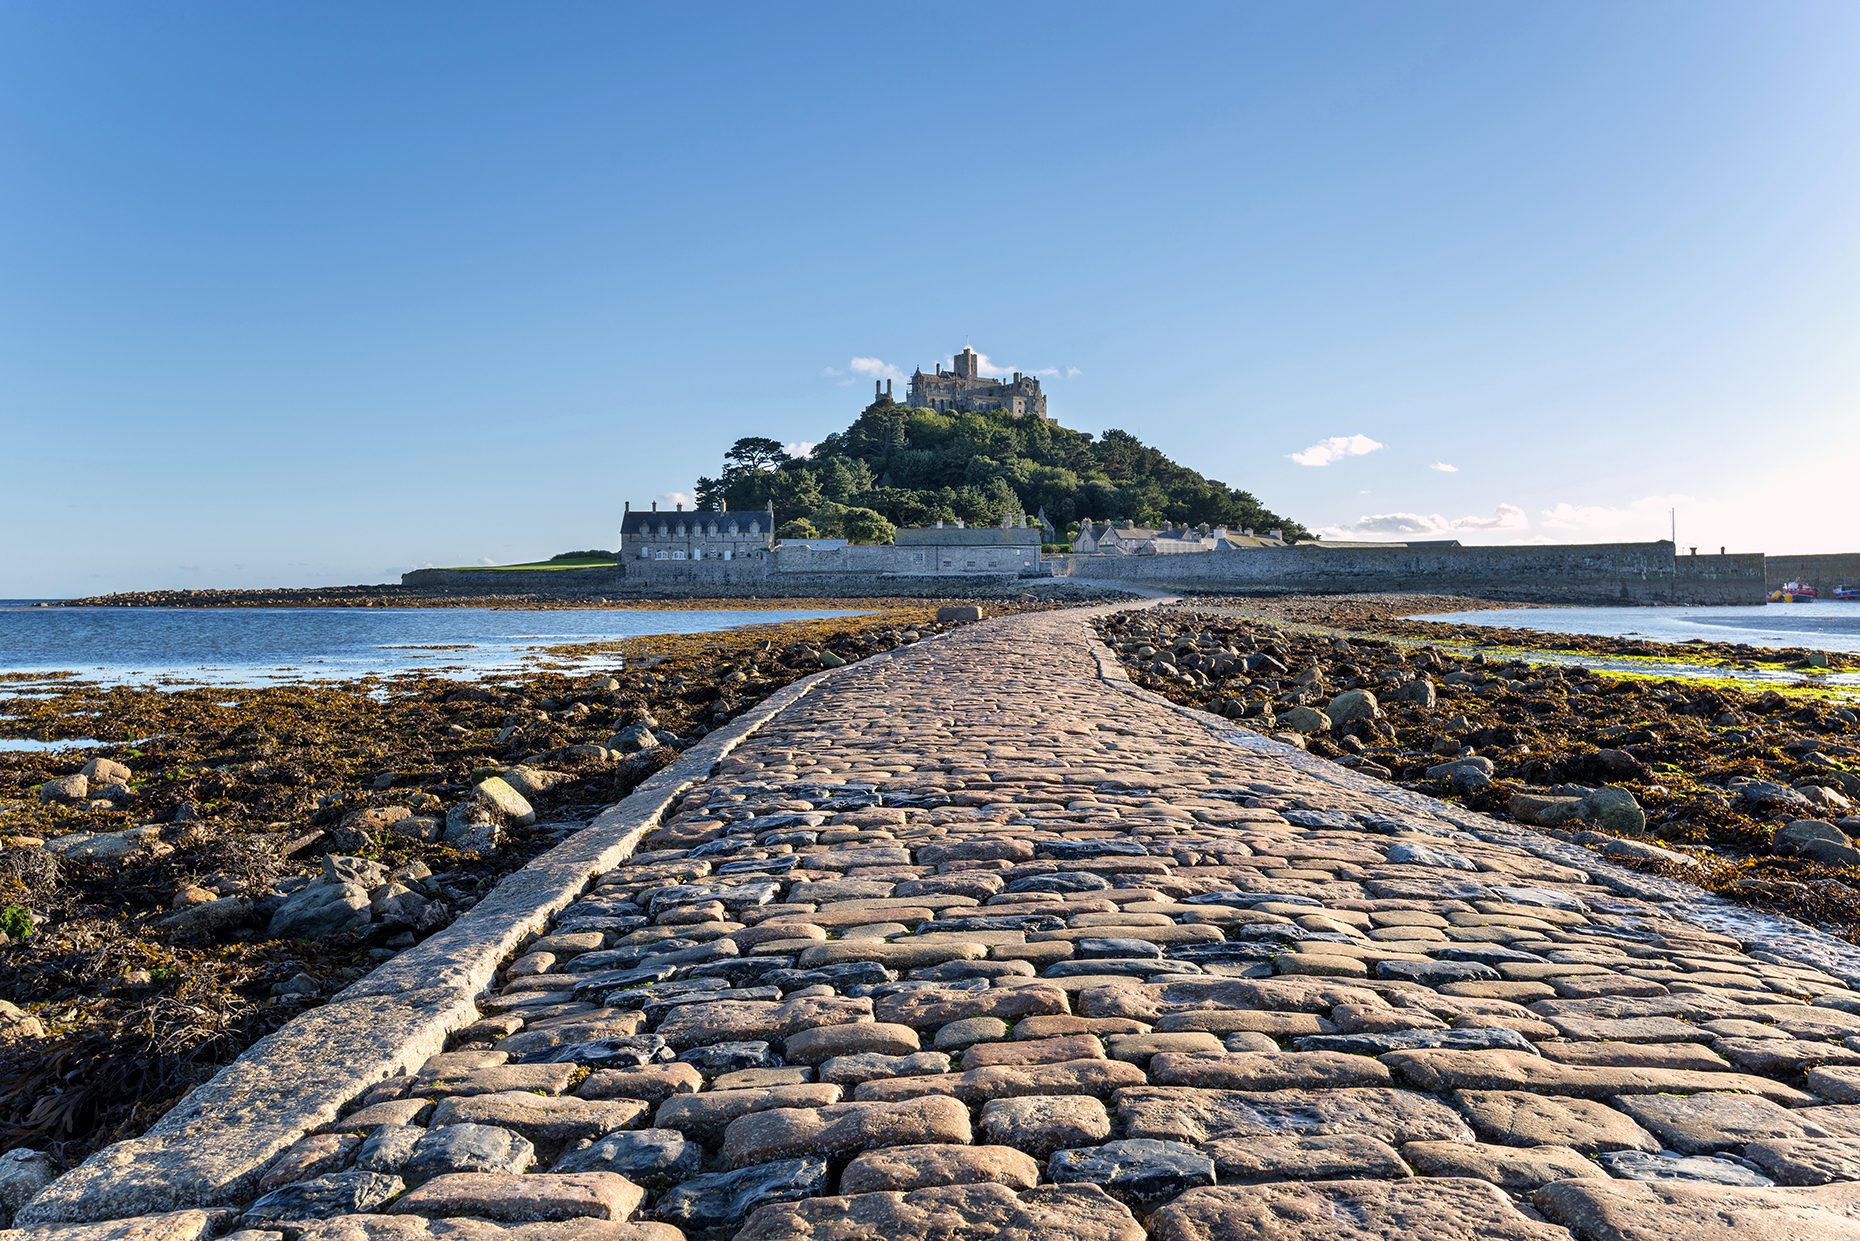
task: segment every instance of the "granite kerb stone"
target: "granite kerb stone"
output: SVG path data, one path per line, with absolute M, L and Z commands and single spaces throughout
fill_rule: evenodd
M 529 935 L 544 930 L 551 917 L 580 897 L 599 876 L 625 860 L 683 792 L 712 774 L 718 762 L 780 712 L 827 680 L 870 660 L 816 673 L 784 687 L 706 738 L 573 836 L 508 877 L 486 899 L 450 926 L 250 1047 L 235 1062 L 191 1092 L 141 1136 L 114 1143 L 48 1185 L 17 1213 L 15 1225 L 30 1228 L 105 1221 L 181 1209 L 222 1207 L 249 1199 L 270 1164 L 303 1135 L 336 1119 L 341 1109 L 380 1080 L 410 1072 L 442 1049 L 450 1034 L 478 1018 L 476 1000 Z

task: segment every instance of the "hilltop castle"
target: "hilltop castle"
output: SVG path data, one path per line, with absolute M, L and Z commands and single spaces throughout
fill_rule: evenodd
M 1007 411 L 1017 418 L 1029 415 L 1047 418 L 1045 397 L 1036 378 L 1015 371 L 1011 380 L 982 377 L 979 370 L 980 355 L 966 345 L 964 350 L 955 356 L 953 370 L 945 372 L 939 363 L 934 374 L 927 375 L 919 368 L 912 376 L 908 397 L 911 406 L 941 410 L 982 411 Z

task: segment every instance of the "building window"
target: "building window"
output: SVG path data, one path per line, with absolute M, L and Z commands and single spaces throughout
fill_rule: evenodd
M 662 561 L 668 559 L 669 557 L 667 552 L 663 550 L 658 550 L 654 556 L 654 559 Z
M 725 560 L 729 560 L 733 559 L 733 551 L 730 549 L 725 549 L 722 554 L 722 558 Z
M 677 535 L 681 537 L 687 533 L 685 523 L 681 521 L 681 522 L 677 524 L 676 531 Z
M 714 537 L 718 536 L 719 530 L 717 523 L 713 521 L 708 525 L 708 532 L 709 536 Z
M 686 553 L 681 550 L 674 550 L 671 554 L 671 559 L 675 561 L 681 561 L 686 559 Z
M 748 533 L 753 536 L 759 534 L 759 523 L 753 521 L 749 524 Z
M 732 536 L 738 535 L 740 530 L 739 523 L 732 521 L 728 527 L 728 533 Z
M 666 537 L 669 533 L 667 523 L 661 522 L 658 527 L 658 535 L 661 537 Z

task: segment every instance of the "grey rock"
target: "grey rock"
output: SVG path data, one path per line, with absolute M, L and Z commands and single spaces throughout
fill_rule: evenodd
M 1683 866 L 1697 866 L 1697 860 L 1688 855 L 1671 850 L 1664 849 L 1639 840 L 1623 840 L 1618 839 L 1608 841 L 1601 850 L 1606 857 L 1625 857 L 1663 862 Z
M 357 885 L 344 883 L 318 883 L 302 889 L 286 898 L 274 914 L 268 928 L 268 934 L 274 938 L 313 939 L 365 925 L 369 920 L 369 904 L 366 890 Z
M 74 804 L 86 802 L 89 797 L 89 781 L 82 774 L 47 781 L 40 786 L 38 796 L 42 804 Z
M 467 801 L 453 807 L 447 814 L 443 836 L 444 842 L 463 852 L 485 855 L 496 851 L 499 841 L 499 824 L 485 805 L 474 801 Z
M 1460 854 L 1443 849 L 1398 841 L 1390 847 L 1387 857 L 1390 863 L 1470 871 L 1477 871 L 1477 864 Z
M 1603 786 L 1588 793 L 1581 799 L 1579 807 L 1582 819 L 1602 830 L 1628 835 L 1640 835 L 1646 831 L 1646 815 L 1630 791 L 1614 786 Z
M 116 761 L 108 758 L 98 757 L 91 760 L 80 770 L 80 774 L 94 785 L 126 784 L 134 779 L 130 768 Z
M 1823 840 L 1813 840 L 1799 850 L 1799 855 L 1828 866 L 1849 867 L 1860 865 L 1860 850 L 1851 845 Z
M 790 1202 L 819 1195 L 827 1188 L 828 1166 L 825 1158 L 813 1156 L 798 1159 L 780 1160 L 731 1172 L 709 1174 L 689 1179 L 665 1193 L 656 1211 L 658 1218 L 690 1231 L 733 1228 L 759 1208 L 770 1203 Z
M 1374 720 L 1382 717 L 1383 713 L 1373 692 L 1363 689 L 1354 689 L 1338 695 L 1325 708 L 1324 712 L 1336 725 L 1361 720 Z
M 347 857 L 330 854 L 323 857 L 321 867 L 324 880 L 329 883 L 344 883 L 353 884 L 367 890 L 372 890 L 386 883 L 386 870 L 380 863 L 358 857 Z
M 1761 1188 L 1772 1186 L 1776 1183 L 1738 1160 L 1721 1156 L 1684 1156 L 1667 1150 L 1656 1154 L 1632 1150 L 1597 1152 L 1594 1159 L 1614 1177 L 1639 1181 L 1687 1181 L 1712 1184 Z
M 1066 893 L 1107 890 L 1112 887 L 1111 882 L 1100 875 L 1088 872 L 1060 872 L 1030 876 L 1011 882 L 1006 890 L 1010 893 Z
M 1388 701 L 1403 702 L 1411 702 L 1423 708 L 1431 709 L 1436 705 L 1438 694 L 1433 682 L 1423 677 L 1402 686 L 1386 695 Z
M 1367 1033 L 1307 1036 L 1295 1040 L 1294 1050 L 1302 1052 L 1329 1051 L 1376 1057 L 1388 1051 L 1419 1049 L 1437 1049 L 1463 1051 L 1480 1050 L 1512 1050 L 1538 1054 L 1538 1049 L 1521 1034 L 1511 1029 L 1493 1027 L 1477 1029 L 1416 1029 Z
M 1084 1182 L 1098 1185 L 1112 1196 L 1146 1213 L 1193 1187 L 1215 1183 L 1215 1161 L 1193 1147 L 1179 1142 L 1148 1139 L 1127 1139 L 1089 1148 L 1056 1151 L 1048 1163 L 1047 1176 L 1056 1183 Z
M 1740 801 L 1766 806 L 1770 808 L 1808 812 L 1814 808 L 1813 803 L 1795 788 L 1766 781 L 1751 781 L 1738 787 L 1737 796 Z
M 49 1154 L 24 1148 L 16 1148 L 0 1155 L 0 1228 L 9 1227 L 16 1211 L 56 1178 L 57 1172 Z
M 402 1175 L 410 1185 L 416 1185 L 437 1176 L 457 1172 L 483 1172 L 521 1174 L 535 1161 L 534 1145 L 522 1136 L 497 1126 L 462 1122 L 430 1130 L 419 1139 L 402 1169 Z
M 254 902 L 244 897 L 235 896 L 184 907 L 158 920 L 155 924 L 158 928 L 183 933 L 214 933 L 236 926 L 251 914 Z
M 73 833 L 47 841 L 43 847 L 47 853 L 74 858 L 117 859 L 125 857 L 150 844 L 159 842 L 160 829 L 153 825 L 143 825 L 114 832 L 92 833 Z
M 950 1060 L 947 1054 L 934 1051 L 921 1051 L 907 1055 L 889 1055 L 871 1052 L 836 1057 L 823 1062 L 818 1071 L 819 1081 L 846 1086 L 853 1086 L 869 1081 L 942 1074 L 950 1072 Z
M 1431 766 L 1426 769 L 1426 774 L 1429 779 L 1448 780 L 1464 772 L 1471 772 L 1490 778 L 1495 768 L 1491 760 L 1480 756 L 1474 755 Z
M 535 812 L 527 799 L 502 778 L 492 775 L 480 781 L 474 787 L 473 793 L 476 799 L 492 809 L 496 815 L 514 826 L 527 826 L 535 822 Z
M 1437 960 L 1419 961 L 1385 960 L 1377 963 L 1376 974 L 1378 978 L 1419 983 L 1429 987 L 1455 982 L 1498 981 L 1502 975 L 1489 966 L 1470 961 L 1443 961 Z
M 1788 855 L 1801 852 L 1806 845 L 1816 840 L 1846 846 L 1849 842 L 1846 833 L 1833 824 L 1818 820 L 1806 819 L 1790 822 L 1775 830 L 1770 844 L 1774 853 Z
M 777 1068 L 785 1065 L 785 1057 L 772 1051 L 769 1043 L 764 1041 L 738 1041 L 718 1043 L 690 1049 L 677 1055 L 677 1060 L 691 1064 L 704 1076 L 709 1077 L 724 1073 L 753 1069 Z
M 551 1169 L 551 1173 L 602 1171 L 618 1173 L 639 1184 L 649 1187 L 662 1183 L 679 1183 L 697 1175 L 702 1165 L 703 1148 L 674 1129 L 645 1129 L 613 1133 L 591 1144 L 565 1152 Z
M 357 1152 L 354 1165 L 357 1170 L 398 1175 L 412 1153 L 416 1145 L 428 1132 L 424 1127 L 406 1125 L 384 1124 L 377 1128 L 361 1145 Z
M 405 1186 L 399 1177 L 364 1171 L 351 1171 L 316 1178 L 283 1187 L 263 1196 L 248 1208 L 241 1222 L 248 1229 L 275 1223 L 290 1224 L 335 1218 L 339 1216 L 369 1213 L 403 1191 Z
M 1308 706 L 1297 706 L 1277 717 L 1277 726 L 1301 734 L 1311 734 L 1327 732 L 1331 729 L 1333 721 L 1325 712 Z

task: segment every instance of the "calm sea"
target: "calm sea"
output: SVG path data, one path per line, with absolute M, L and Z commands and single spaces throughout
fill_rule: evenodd
M 1633 607 L 1555 608 L 1500 612 L 1478 611 L 1423 615 L 1412 619 L 1479 625 L 1515 626 L 1544 632 L 1638 638 L 1675 644 L 1693 639 L 1765 647 L 1791 646 L 1842 652 L 1860 652 L 1860 601 L 1825 600 L 1804 604 L 1779 604 L 1738 607 Z
M 715 632 L 750 625 L 860 615 L 844 610 L 541 610 L 330 608 L 287 609 L 39 608 L 30 600 L 0 600 L 0 672 L 70 672 L 85 680 L 111 684 L 174 683 L 249 686 L 414 672 L 467 678 L 522 668 L 548 647 L 649 635 Z M 612 655 L 587 660 L 588 667 L 612 667 Z

